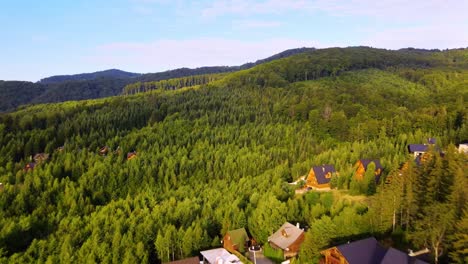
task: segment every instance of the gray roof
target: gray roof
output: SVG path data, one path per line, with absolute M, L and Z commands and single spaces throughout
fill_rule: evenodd
M 286 222 L 273 234 L 268 238 L 268 241 L 274 244 L 284 250 L 286 249 L 295 242 L 304 231 L 300 229 L 288 222 Z
M 332 165 L 323 165 L 321 166 L 315 166 L 312 168 L 314 172 L 318 184 L 326 184 L 330 182 L 330 178 L 328 178 L 325 176 L 329 173 L 334 173 L 336 172 L 334 166 Z
M 421 260 L 410 256 L 405 253 L 394 248 L 387 249 L 380 245 L 374 237 L 364 239 L 360 240 L 350 243 L 338 246 L 336 247 L 346 259 L 349 264 L 427 264 L 427 262 Z
M 410 153 L 419 152 L 426 152 L 428 150 L 428 146 L 423 144 L 410 144 L 409 146 L 408 144 L 408 149 Z

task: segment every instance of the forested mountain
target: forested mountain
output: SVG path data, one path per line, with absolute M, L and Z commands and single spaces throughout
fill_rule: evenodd
M 210 76 L 177 79 L 154 83 L 139 83 L 125 95 L 108 98 L 31 106 L 0 116 L 0 226 L 0 263 L 156 263 L 197 255 L 200 250 L 219 246 L 225 231 L 243 227 L 261 244 L 286 221 L 310 227 L 295 263 L 317 263 L 322 249 L 371 235 L 400 250 L 430 248 L 433 260 L 442 263 L 466 263 L 468 202 L 467 155 L 458 152 L 454 145 L 468 139 L 468 50 L 421 52 L 412 50 L 394 51 L 358 47 L 344 49 L 334 48 L 308 52 L 258 65 L 250 69 Z M 296 186 L 287 183 L 307 174 L 312 166 L 332 163 L 339 173 L 331 179 L 334 191 L 295 195 Z M 371 172 L 361 180 L 354 178 L 355 164 L 358 159 L 379 159 L 384 169 L 380 181 L 376 183 Z M 408 144 L 425 143 L 429 137 L 437 138 L 437 145 L 430 148 L 423 161 L 416 163 L 407 148 Z M 31 164 L 34 155 L 43 152 L 49 155 L 48 159 Z M 127 159 L 128 152 L 136 152 L 136 158 Z M 107 145 L 109 151 L 103 154 L 98 150 Z
M 70 75 L 60 75 L 48 77 L 40 80 L 39 83 L 47 84 L 52 83 L 58 83 L 68 81 L 80 81 L 91 80 L 99 78 L 117 78 L 115 79 L 124 78 L 130 78 L 139 76 L 142 74 L 136 73 L 126 72 L 121 70 L 115 69 L 111 69 L 109 70 L 101 71 L 90 73 L 86 73 Z
M 21 105 L 79 100 L 100 98 L 118 95 L 121 93 L 125 86 L 132 83 L 156 81 L 197 75 L 223 73 L 237 71 L 241 69 L 247 69 L 259 64 L 305 52 L 314 50 L 314 48 L 299 48 L 297 49 L 291 49 L 253 63 L 247 63 L 240 66 L 224 66 L 202 67 L 193 69 L 183 68 L 156 73 L 138 74 L 140 73 L 132 73 L 114 69 L 99 72 L 70 75 L 52 76 L 41 80 L 37 83 L 9 81 L 0 81 L 0 111 L 10 111 Z

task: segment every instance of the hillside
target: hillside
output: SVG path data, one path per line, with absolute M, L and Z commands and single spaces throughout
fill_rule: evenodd
M 285 51 L 267 58 L 259 60 L 254 63 L 247 63 L 240 66 L 224 66 L 202 67 L 193 69 L 183 68 L 156 73 L 138 74 L 140 73 L 132 73 L 114 69 L 99 72 L 70 75 L 53 76 L 42 79 L 38 83 L 22 82 L 14 82 L 2 81 L 0 84 L 0 91 L 2 95 L 0 98 L 0 111 L 11 111 L 20 105 L 68 101 L 100 98 L 119 95 L 126 85 L 133 83 L 155 81 L 205 74 L 226 73 L 250 68 L 256 65 L 307 51 L 311 51 L 315 48 L 299 48 Z M 32 90 L 23 90 L 27 87 Z
M 116 78 L 114 79 L 131 78 L 136 77 L 142 74 L 127 72 L 116 69 L 111 69 L 109 70 L 101 71 L 90 73 L 86 73 L 70 75 L 60 75 L 48 77 L 40 80 L 39 83 L 45 84 L 65 82 L 68 81 L 80 81 L 91 80 L 101 78 Z
M 165 83 L 140 83 L 129 89 L 128 95 L 90 100 L 34 105 L 0 116 L 0 180 L 4 185 L 0 193 L 0 263 L 56 262 L 111 263 L 158 263 L 198 255 L 198 251 L 221 246 L 220 240 L 228 230 L 244 227 L 261 244 L 286 221 L 309 227 L 297 261 L 301 263 L 317 263 L 322 249 L 372 235 L 401 250 L 431 247 L 430 236 L 443 228 L 440 263 L 463 263 L 465 244 L 468 176 L 466 172 L 467 156 L 457 152 L 454 145 L 468 138 L 468 50 L 421 52 L 417 50 L 392 51 L 357 47 L 344 49 L 332 48 L 303 53 L 261 64 L 246 70 L 222 74 L 198 83 L 199 77 L 169 80 Z M 297 196 L 294 192 L 296 187 L 286 183 L 308 174 L 312 166 L 332 163 L 340 174 L 330 180 L 337 192 L 310 192 Z M 437 146 L 446 153 L 442 156 L 432 148 L 426 162 L 416 167 L 407 149 L 407 144 L 424 143 L 431 137 L 437 138 Z M 373 173 L 366 173 L 363 180 L 354 178 L 355 164 L 358 159 L 379 159 L 384 169 L 380 182 L 376 183 Z M 24 169 L 33 155 L 43 152 L 50 154 L 48 160 L 36 162 L 34 169 Z M 110 149 L 105 155 L 98 152 L 104 145 Z M 129 160 L 127 154 L 135 151 L 137 156 Z M 409 167 L 399 170 L 404 162 Z

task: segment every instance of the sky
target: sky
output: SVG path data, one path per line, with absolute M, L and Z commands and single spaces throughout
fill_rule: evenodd
M 0 80 L 18 80 L 37 81 L 47 76 L 91 72 L 114 68 L 137 73 L 158 72 L 177 68 L 225 65 L 237 65 L 258 60 L 291 48 L 306 47 L 326 48 L 330 47 L 369 46 L 378 48 L 395 49 L 410 47 L 431 49 L 436 48 L 440 49 L 468 47 L 468 0 L 462 0 L 204 0 L 200 1 L 174 0 L 2 0 L 0 7 Z

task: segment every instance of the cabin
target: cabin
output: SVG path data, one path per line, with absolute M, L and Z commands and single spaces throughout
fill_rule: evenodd
M 385 248 L 373 237 L 368 238 L 336 246 L 325 250 L 320 253 L 324 256 L 324 260 L 320 263 L 331 264 L 391 264 L 395 263 L 402 264 L 428 264 L 428 263 L 415 257 L 393 248 Z
M 137 157 L 137 153 L 138 152 L 135 151 L 127 153 L 127 160 L 131 160 Z
M 316 166 L 312 167 L 307 177 L 306 182 L 307 187 L 310 187 L 318 189 L 329 189 L 330 187 L 330 181 L 333 176 L 336 176 L 336 171 L 333 165 L 322 165 L 320 166 Z
M 278 249 L 282 251 L 284 259 L 293 257 L 297 256 L 301 245 L 304 240 L 304 231 L 297 226 L 295 226 L 288 222 L 286 222 L 273 234 L 269 238 L 268 236 L 268 241 L 270 245 L 273 249 Z
M 223 263 L 221 264 L 234 263 L 242 263 L 239 258 L 235 255 L 228 252 L 226 249 L 222 248 L 217 248 L 215 249 L 208 250 L 202 251 L 199 253 L 203 256 L 203 261 L 200 261 L 200 263 L 209 264 L 216 264 Z
M 465 144 L 459 144 L 458 150 L 460 154 L 461 153 L 468 154 L 468 143 L 463 143 Z
M 40 163 L 47 160 L 49 158 L 49 154 L 43 153 L 39 153 L 35 155 L 34 158 L 33 158 L 36 163 Z
M 427 152 L 428 150 L 428 145 L 424 144 L 410 144 L 409 143 L 408 148 L 409 153 L 414 155 L 414 158 L 416 158 L 421 155 Z
M 229 251 L 231 252 L 236 251 L 241 252 L 239 253 L 244 253 L 248 247 L 249 238 L 245 228 L 238 228 L 240 229 L 232 230 L 227 232 L 223 239 L 223 247 Z
M 36 163 L 34 162 L 30 162 L 26 164 L 24 168 L 24 171 L 28 172 L 29 171 L 33 170 L 36 165 Z
M 381 174 L 382 174 L 383 168 L 379 160 L 377 159 L 372 160 L 368 159 L 361 159 L 355 164 L 356 170 L 355 175 L 354 177 L 359 180 L 363 180 L 365 172 L 367 171 L 368 166 L 372 161 L 375 165 L 375 177 L 376 182 L 379 182 Z
M 104 146 L 100 148 L 99 151 L 99 155 L 101 156 L 105 156 L 107 155 L 109 151 L 109 147 L 108 146 Z

